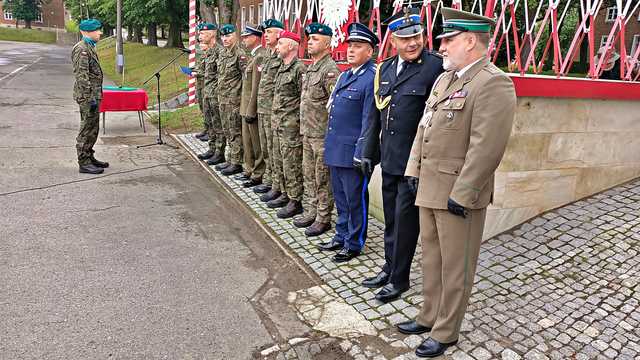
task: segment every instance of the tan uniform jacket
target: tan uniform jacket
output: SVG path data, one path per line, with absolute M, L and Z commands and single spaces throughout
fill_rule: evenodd
M 253 118 L 257 116 L 257 103 L 258 91 L 260 80 L 260 72 L 258 68 L 263 65 L 266 55 L 268 57 L 267 50 L 262 47 L 259 47 L 250 55 L 243 75 L 241 103 L 240 108 L 240 115 L 244 117 Z
M 405 174 L 420 178 L 416 201 L 417 206 L 446 210 L 448 197 L 471 210 L 485 208 L 491 202 L 494 185 L 494 173 L 501 160 L 508 141 L 515 113 L 516 99 L 514 87 L 510 78 L 485 58 L 470 68 L 448 88 L 455 73 L 451 71 L 443 74 L 435 84 L 429 97 L 413 143 Z

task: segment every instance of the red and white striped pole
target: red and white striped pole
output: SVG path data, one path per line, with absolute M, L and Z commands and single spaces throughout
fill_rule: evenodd
M 189 50 L 191 51 L 189 55 L 189 67 L 193 69 L 196 64 L 196 0 L 189 0 Z M 190 76 L 188 82 L 188 102 L 189 106 L 193 106 L 197 103 L 196 96 L 196 79 L 194 76 Z

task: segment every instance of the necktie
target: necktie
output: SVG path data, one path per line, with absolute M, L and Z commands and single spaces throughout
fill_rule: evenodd
M 408 65 L 407 61 L 403 61 L 405 62 L 402 62 L 400 66 L 400 70 L 397 74 L 397 78 L 398 77 L 403 74 L 403 73 L 406 69 L 407 67 L 407 63 Z

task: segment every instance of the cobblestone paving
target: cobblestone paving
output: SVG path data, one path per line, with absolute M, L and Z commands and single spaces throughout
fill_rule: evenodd
M 535 218 L 511 232 L 488 240 L 483 244 L 472 296 L 458 345 L 447 352 L 446 357 L 456 359 L 640 359 L 640 219 L 640 181 L 618 187 Z M 402 298 L 388 304 L 376 302 L 373 291 L 359 286 L 361 280 L 376 273 L 383 262 L 383 223 L 370 218 L 369 237 L 364 254 L 347 264 L 334 264 L 330 254 L 318 251 L 314 244 L 331 238 L 332 232 L 310 240 L 288 220 L 278 219 L 272 209 L 268 209 L 253 191 L 242 188 L 239 182 L 224 176 L 216 176 L 233 191 L 312 269 L 341 297 L 356 309 L 380 331 L 380 337 L 394 348 L 408 352 L 395 359 L 414 359 L 413 351 L 426 336 L 405 336 L 393 331 L 393 324 L 413 318 L 418 313 L 421 296 L 420 246 L 412 270 L 412 287 Z M 191 135 L 179 135 L 178 139 L 194 154 L 206 152 L 205 144 Z

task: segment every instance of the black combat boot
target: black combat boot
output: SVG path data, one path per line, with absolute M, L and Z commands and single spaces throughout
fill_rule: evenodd
M 95 157 L 91 156 L 90 161 L 91 159 L 91 164 L 99 168 L 107 168 L 109 167 L 109 163 L 107 162 L 105 162 L 95 159 Z
M 96 174 L 100 174 L 104 172 L 104 169 L 96 166 L 92 164 L 89 164 L 85 165 L 79 165 L 79 173 Z
M 277 211 L 277 214 L 278 218 L 285 219 L 290 218 L 294 216 L 303 212 L 303 208 L 300 201 L 292 200 L 290 200 L 286 206 Z
M 289 202 L 288 194 L 282 193 L 275 199 L 271 200 L 267 202 L 267 206 L 270 208 L 278 208 L 285 207 Z
M 273 189 L 270 189 L 268 192 L 260 196 L 260 200 L 263 202 L 268 202 L 272 200 L 277 199 L 281 194 L 281 192 L 277 190 Z

